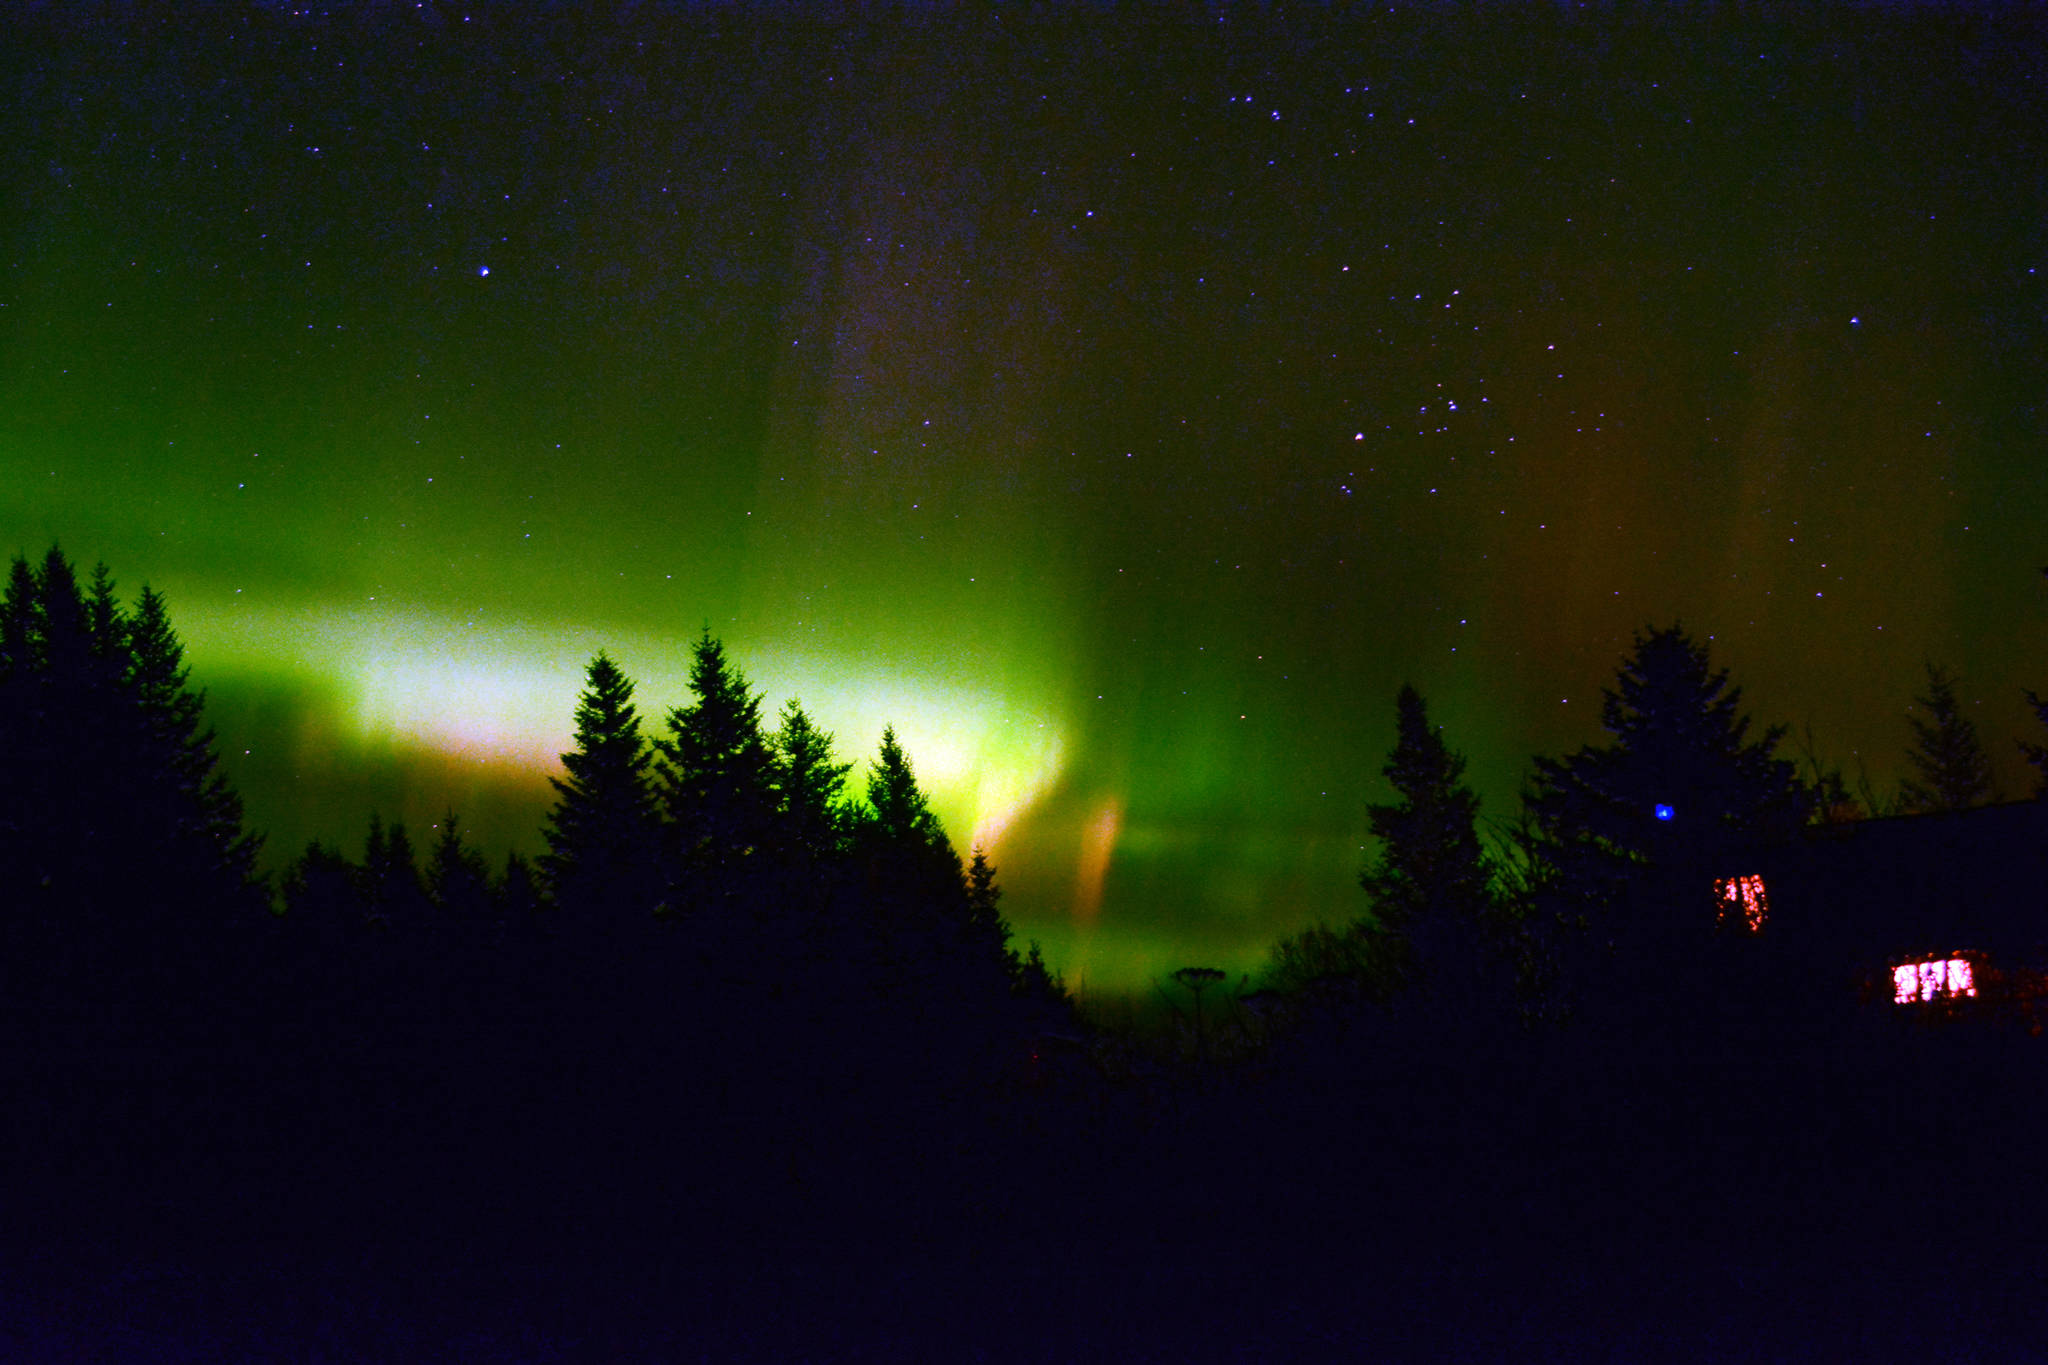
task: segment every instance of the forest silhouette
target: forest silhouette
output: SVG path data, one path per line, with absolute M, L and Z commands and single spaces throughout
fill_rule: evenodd
M 859 776 L 796 701 L 774 716 L 708 629 L 693 646 L 688 702 L 643 715 L 631 680 L 602 652 L 589 662 L 539 859 L 486 866 L 452 810 L 428 832 L 368 812 L 360 859 L 315 840 L 269 884 L 216 757 L 165 601 L 146 588 L 125 608 L 105 567 L 85 581 L 54 546 L 37 565 L 16 558 L 0 610 L 0 1009 L 10 1106 L 7 1198 L 26 1229 L 120 1228 L 151 1215 L 233 1236 L 277 1232 L 382 1245 L 431 1227 L 472 1229 L 514 1247 L 725 1246 L 735 1238 L 850 1237 L 866 1247 L 1196 1261 L 1219 1247 L 1337 1258 L 1392 1277 L 1418 1249 L 1482 1248 L 1512 1270 L 1540 1264 L 1562 1245 L 1651 1247 L 1715 1264 L 1816 1246 L 1897 1251 L 1993 1239 L 2040 1186 L 2040 1024 L 2024 991 L 1981 1009 L 1897 1010 L 1855 973 L 1903 944 L 1880 939 L 1910 914 L 1865 882 L 1841 905 L 1806 849 L 1878 815 L 1836 772 L 1778 757 L 1783 730 L 1752 730 L 1739 691 L 1680 626 L 1644 630 L 1605 697 L 1606 742 L 1534 763 L 1519 822 L 1490 837 L 1462 769 L 1414 688 L 1400 692 L 1358 905 L 1277 944 L 1264 979 L 1232 981 L 1197 963 L 1158 983 L 1161 1020 L 1138 1030 L 1073 999 L 1033 946 L 1014 943 L 991 862 L 947 838 L 893 730 Z M 1984 810 L 1983 749 L 1933 668 L 1904 824 L 2003 819 L 1967 873 L 1917 853 L 1930 884 L 1961 875 L 1979 902 L 2039 892 L 2048 802 Z M 1724 882 L 1769 867 L 1771 919 L 1729 913 Z M 960 1302 L 986 1312 L 998 1288 L 982 1284 Z

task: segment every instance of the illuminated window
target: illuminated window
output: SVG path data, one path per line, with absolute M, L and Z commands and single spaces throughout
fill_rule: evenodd
M 1919 1003 L 1941 998 L 1974 997 L 1978 994 L 1971 963 L 1961 957 L 1903 963 L 1894 967 L 1895 1004 Z
M 1725 923 L 1739 915 L 1741 924 L 1749 932 L 1759 932 L 1768 916 L 1769 908 L 1763 877 L 1755 874 L 1715 880 L 1715 887 L 1721 920 Z

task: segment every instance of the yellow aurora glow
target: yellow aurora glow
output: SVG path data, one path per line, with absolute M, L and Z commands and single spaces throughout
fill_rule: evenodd
M 691 638 L 601 628 L 442 616 L 403 607 L 260 606 L 195 592 L 177 609 L 192 664 L 205 675 L 227 678 L 249 671 L 283 672 L 334 698 L 325 728 L 358 745 L 394 746 L 470 763 L 545 773 L 559 773 L 559 756 L 571 743 L 572 713 L 588 659 L 603 648 L 634 678 L 644 734 L 657 735 L 669 707 L 687 702 Z M 771 728 L 784 699 L 799 697 L 816 722 L 834 734 L 841 758 L 854 760 L 853 794 L 885 726 L 895 727 L 937 812 L 961 848 L 996 848 L 1013 825 L 1052 790 L 1066 768 L 1068 728 L 1042 700 L 921 676 L 912 665 L 844 661 L 820 654 L 785 658 L 727 641 L 733 656 L 764 696 L 763 725 Z

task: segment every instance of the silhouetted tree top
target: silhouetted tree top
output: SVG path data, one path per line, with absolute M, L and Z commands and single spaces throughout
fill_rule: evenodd
M 1708 651 L 1677 626 L 1640 632 L 1613 689 L 1603 689 L 1603 726 L 1613 739 L 1603 746 L 1586 746 L 1563 760 L 1540 757 L 1526 803 L 1540 833 L 1552 844 L 1596 847 L 1613 860 L 1628 863 L 1713 856 L 1716 850 L 1760 840 L 1790 839 L 1804 821 L 1808 802 L 1793 764 L 1773 756 L 1784 729 L 1774 726 L 1753 742 L 1747 739 L 1750 722 L 1740 711 L 1741 689 L 1728 684 L 1728 673 L 1711 669 Z
M 1396 744 L 1382 770 L 1401 798 L 1395 803 L 1368 807 L 1369 824 L 1381 850 L 1378 858 L 1361 873 L 1361 884 L 1370 898 L 1374 917 L 1387 932 L 1406 938 L 1427 917 L 1449 915 L 1477 921 L 1487 913 L 1489 870 L 1475 829 L 1479 800 L 1461 781 L 1466 761 L 1447 747 L 1438 728 L 1430 727 L 1423 697 L 1411 686 L 1404 686 L 1396 699 Z
M 1008 928 L 998 908 L 1003 892 L 996 880 L 997 870 L 982 848 L 976 847 L 972 852 L 967 872 L 967 911 L 969 924 L 978 932 L 992 936 L 999 943 L 1007 940 Z
M 668 820 L 670 882 L 685 900 L 705 901 L 745 894 L 749 860 L 769 842 L 776 816 L 776 764 L 760 726 L 760 698 L 707 628 L 694 647 L 690 675 L 695 702 L 669 711 L 666 733 L 656 744 L 661 760 L 656 764 L 659 799 Z
M 0 599 L 0 678 L 26 676 L 37 666 L 35 621 L 37 590 L 34 572 L 24 557 L 18 555 L 12 560 L 9 579 L 4 599 Z
M 1902 784 L 1901 796 L 1909 810 L 1921 813 L 1964 809 L 1983 803 L 1992 794 L 1992 770 L 1973 723 L 1962 713 L 1951 678 L 1945 670 L 1930 662 L 1926 666 L 1927 692 L 1915 696 L 1915 702 L 1926 714 L 1908 717 L 1915 743 L 1908 756 L 1915 775 Z
M 312 840 L 286 870 L 281 885 L 285 911 L 292 922 L 317 922 L 332 928 L 361 921 L 364 913 L 360 868 L 338 850 L 318 840 Z
M 204 692 L 190 691 L 181 642 L 171 624 L 165 599 L 145 584 L 126 628 L 129 645 L 128 682 L 143 720 L 145 741 L 155 755 L 150 767 L 165 774 L 184 809 L 181 817 L 205 845 L 218 851 L 218 870 L 242 882 L 252 881 L 261 837 L 243 831 L 243 803 L 216 767 L 214 730 L 203 727 Z
M 426 881 L 428 895 L 445 917 L 457 924 L 475 925 L 489 909 L 489 874 L 481 854 L 467 845 L 460 831 L 459 815 L 451 809 L 444 816 L 428 858 Z
M 190 691 L 181 647 L 162 596 L 145 585 L 132 617 L 122 611 L 109 570 L 97 565 L 86 591 L 60 547 L 52 546 L 36 569 L 16 556 L 0 608 L 0 674 L 7 692 L 1 730 L 10 794 L 0 800 L 0 829 L 15 851 L 1 862 L 57 901 L 117 907 L 137 896 L 209 905 L 258 903 L 254 863 L 258 840 L 243 831 L 241 804 L 217 770 L 213 734 L 203 728 L 203 695 Z
M 2022 753 L 2028 763 L 2037 772 L 2034 793 L 2035 799 L 2048 799 L 2048 744 L 2038 744 L 2023 740 L 2018 743 Z M 2048 701 L 2029 688 L 2024 694 L 2039 723 L 2044 727 L 2048 727 Z
M 835 761 L 832 735 L 817 728 L 796 699 L 785 703 L 772 744 L 773 771 L 785 848 L 801 863 L 813 865 L 827 861 L 841 852 L 850 816 L 842 796 L 852 764 Z
M 538 883 L 528 860 L 515 850 L 508 853 L 505 865 L 494 889 L 499 912 L 509 921 L 517 921 L 531 915 L 541 908 L 542 900 Z
M 865 787 L 871 825 L 886 841 L 903 846 L 928 846 L 945 842 L 945 834 L 916 779 L 912 764 L 891 726 L 885 728 Z
M 421 927 L 428 901 L 409 833 L 402 819 L 385 824 L 374 811 L 370 818 L 362 870 L 364 895 L 372 918 L 387 925 L 413 931 Z
M 88 622 L 87 610 L 73 568 L 57 546 L 51 546 L 36 577 L 35 606 L 36 625 L 41 638 L 40 663 L 47 677 L 61 686 L 76 687 L 92 678 L 91 660 L 104 652 L 95 648 Z
M 592 659 L 574 713 L 574 748 L 560 756 L 566 777 L 549 779 L 558 796 L 543 834 L 549 846 L 539 866 L 558 903 L 572 909 L 603 906 L 650 912 L 660 894 L 657 861 L 658 814 L 650 775 L 650 755 L 641 734 L 639 713 L 633 704 L 634 685 L 602 651 Z

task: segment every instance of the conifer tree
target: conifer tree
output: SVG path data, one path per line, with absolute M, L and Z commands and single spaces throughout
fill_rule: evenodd
M 1462 781 L 1466 761 L 1447 747 L 1438 728 L 1429 726 L 1425 701 L 1412 686 L 1403 686 L 1397 698 L 1397 742 L 1382 770 L 1401 799 L 1367 808 L 1371 829 L 1381 848 L 1378 857 L 1360 875 L 1374 918 L 1369 932 L 1383 939 L 1383 950 L 1374 956 L 1391 971 L 1390 987 L 1469 981 L 1488 948 L 1483 932 L 1494 911 L 1489 886 L 1491 872 L 1476 831 L 1478 799 Z
M 35 575 L 31 621 L 36 638 L 36 670 L 29 689 L 28 729 L 17 756 L 24 766 L 17 780 L 34 793 L 27 813 L 27 852 L 52 903 L 83 909 L 108 899 L 110 874 L 127 863 L 115 832 L 126 823 L 118 806 L 127 804 L 127 787 L 113 770 L 111 741 L 120 710 L 110 688 L 113 667 L 93 635 L 85 602 L 72 567 L 58 546 L 52 545 Z
M 34 650 L 36 586 L 34 572 L 24 557 L 17 555 L 12 560 L 9 579 L 4 598 L 0 600 L 0 679 L 21 679 L 32 675 L 38 666 Z
M 464 842 L 457 813 L 451 809 L 445 814 L 429 856 L 426 872 L 426 892 L 448 924 L 474 932 L 484 921 L 491 903 L 488 870 L 481 854 Z
M 695 703 L 669 711 L 666 735 L 658 741 L 657 787 L 666 825 L 671 904 L 692 910 L 711 910 L 743 900 L 758 905 L 766 875 L 762 860 L 776 825 L 776 764 L 760 725 L 761 700 L 707 629 L 694 647 L 690 677 Z
M 2020 740 L 2019 745 L 2026 762 L 2036 770 L 2034 797 L 2039 800 L 2048 800 L 2048 746 Z M 2048 700 L 2029 689 L 2023 694 L 2041 725 L 2048 728 Z
M 1729 686 L 1726 670 L 1712 670 L 1707 650 L 1675 626 L 1638 633 L 1613 689 L 1604 690 L 1602 719 L 1611 740 L 1560 759 L 1540 758 L 1524 799 L 1528 822 L 1528 893 L 1533 906 L 1571 929 L 1592 930 L 1592 943 L 1671 963 L 1708 940 L 1718 920 L 1711 879 L 1728 874 L 1757 845 L 1795 838 L 1811 804 L 1791 762 L 1773 756 L 1784 729 L 1775 726 L 1753 741 L 1747 738 L 1750 721 L 1739 712 L 1741 688 Z M 1602 971 L 1582 958 L 1582 970 Z M 1645 973 L 1663 966 L 1638 964 Z
M 286 917 L 295 925 L 326 925 L 330 934 L 334 927 L 359 925 L 364 917 L 361 869 L 338 850 L 316 839 L 309 842 L 301 854 L 289 865 L 280 883 Z M 311 928 L 294 928 L 295 935 L 316 932 Z
M 650 757 L 641 736 L 639 715 L 632 701 L 635 686 L 602 651 L 588 664 L 585 687 L 575 709 L 574 749 L 560 756 L 567 778 L 550 778 L 558 797 L 544 834 L 550 850 L 540 858 L 540 869 L 556 904 L 567 911 L 603 910 L 632 915 L 650 913 L 661 896 L 657 860 L 658 818 L 649 775 Z
M 857 817 L 854 840 L 864 876 L 867 903 L 879 946 L 871 983 L 878 996 L 909 1008 L 912 1034 L 906 1045 L 920 1050 L 928 1067 L 960 1084 L 983 1072 L 1019 1040 L 1043 1002 L 1018 998 L 1018 965 L 1006 942 L 1007 928 L 996 909 L 999 894 L 992 865 L 982 856 L 979 874 L 967 873 L 916 778 L 912 763 L 891 726 L 885 730 L 866 782 L 867 806 Z
M 1048 967 L 1044 960 L 1041 947 L 1037 940 L 1031 940 L 1025 954 L 1016 961 L 1013 988 L 1018 995 L 1031 1002 L 1054 1007 L 1061 1011 L 1059 1022 L 1070 1022 L 1074 1000 L 1067 988 L 1062 975 Z
M 1954 680 L 1942 669 L 1930 662 L 1926 666 L 1928 690 L 1914 699 L 1927 715 L 1909 717 L 1915 743 L 1908 756 L 1916 775 L 1902 784 L 1901 796 L 1908 809 L 1920 813 L 1959 810 L 1984 803 L 1992 794 L 1992 773 L 1988 756 L 1984 751 L 1973 723 L 1963 714 L 1954 689 Z
M 97 563 L 94 570 L 91 589 L 84 599 L 86 628 L 91 654 L 101 667 L 104 677 L 111 678 L 119 675 L 126 663 L 127 630 L 110 571 L 104 563 Z
M 87 606 L 73 568 L 59 546 L 50 547 L 36 576 L 35 603 L 37 626 L 41 635 L 40 663 L 46 678 L 69 697 L 78 697 L 99 675 L 92 662 L 106 653 L 95 640 Z
M 217 765 L 214 731 L 203 726 L 204 693 L 190 690 L 181 641 L 172 627 L 164 598 L 145 584 L 127 626 L 127 681 L 141 724 L 139 746 L 145 769 L 158 784 L 166 835 L 178 841 L 179 851 L 172 864 L 196 881 L 232 890 L 256 886 L 255 862 L 262 838 L 244 830 L 242 803 Z
M 11 912 L 6 952 L 13 981 L 0 983 L 0 992 L 41 992 L 78 1020 L 113 1029 L 172 1027 L 174 1014 L 198 1024 L 195 1001 L 218 998 L 236 909 L 254 914 L 263 900 L 253 868 L 256 840 L 242 831 L 240 804 L 214 769 L 211 734 L 201 731 L 202 698 L 188 690 L 180 647 L 160 596 L 146 588 L 133 618 L 122 612 L 111 573 L 99 564 L 85 590 L 60 546 L 52 546 L 36 569 L 17 556 L 0 609 L 0 904 Z
M 891 727 L 885 727 L 866 785 L 867 808 L 856 816 L 855 841 L 868 865 L 870 880 L 887 889 L 883 898 L 902 904 L 916 903 L 958 916 L 965 913 L 965 887 L 961 863 L 915 776 L 914 767 Z
M 805 870 L 829 863 L 842 851 L 849 817 L 842 796 L 851 764 L 834 761 L 833 737 L 815 726 L 796 699 L 786 702 L 772 746 L 773 770 L 780 820 L 780 842 L 794 863 Z
M 236 903 L 252 909 L 259 901 L 254 865 L 258 839 L 244 832 L 240 802 L 216 768 L 212 733 L 203 726 L 203 695 L 189 690 L 182 650 L 161 595 L 145 586 L 132 617 L 121 611 L 111 574 L 100 564 L 85 593 L 60 548 L 53 546 L 37 570 L 17 556 L 0 611 L 0 668 L 9 795 L 0 801 L 0 839 L 17 847 L 11 868 L 36 867 L 32 879 L 49 902 L 114 910 L 176 902 L 213 909 Z
M 1011 929 L 998 908 L 1004 891 L 996 880 L 996 869 L 980 847 L 972 851 L 966 872 L 960 939 L 963 953 L 971 958 L 1003 963 L 1013 992 L 1026 980 L 1026 964 L 1009 945 Z M 1033 985 L 1049 984 L 1040 960 L 1037 974 L 1030 978 Z
M 530 917 L 541 908 L 542 900 L 539 884 L 533 873 L 531 863 L 516 850 L 508 853 L 504 868 L 494 887 L 494 895 L 500 915 L 509 923 L 515 924 Z
M 35 609 L 36 587 L 33 571 L 23 556 L 15 556 L 4 598 L 0 598 L 0 763 L 5 763 L 4 780 L 0 780 L 0 867 L 14 870 L 6 878 L 17 901 L 26 900 L 31 882 L 41 882 L 43 851 L 33 849 L 37 783 L 44 732 L 39 720 L 40 695 Z
M 885 728 L 865 789 L 869 810 L 865 821 L 870 838 L 897 848 L 927 848 L 946 841 L 944 833 L 915 776 L 914 768 L 891 726 Z
M 979 846 L 972 851 L 967 873 L 966 920 L 975 933 L 1000 945 L 1007 941 L 1008 927 L 1000 913 L 999 904 L 1003 891 L 996 881 L 996 869 Z
M 428 903 L 411 838 L 402 820 L 394 820 L 386 826 L 375 811 L 371 814 L 362 867 L 362 885 L 366 906 L 373 923 L 410 932 L 421 928 Z
M 1033 940 L 1023 955 L 1008 946 L 1012 929 L 999 911 L 1003 890 L 996 880 L 997 870 L 981 847 L 976 847 L 972 852 L 966 874 L 966 941 L 985 950 L 992 947 L 1008 965 L 1012 993 L 1035 1004 L 1065 1008 L 1073 1004 L 1059 975 L 1045 965 L 1040 944 Z

